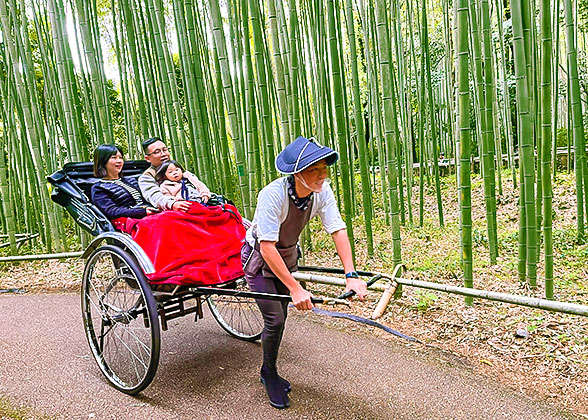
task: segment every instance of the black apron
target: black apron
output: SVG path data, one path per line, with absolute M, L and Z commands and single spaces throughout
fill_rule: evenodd
M 291 273 L 297 271 L 298 267 L 298 250 L 297 243 L 302 231 L 310 219 L 313 197 L 310 198 L 310 202 L 304 211 L 295 206 L 293 200 L 287 197 L 289 204 L 287 217 L 280 226 L 279 238 L 276 244 L 276 248 L 280 254 L 286 266 Z M 244 266 L 244 271 L 247 276 L 256 276 L 260 269 L 264 277 L 269 278 L 277 278 L 264 260 L 260 252 L 260 247 L 259 242 L 255 236 L 255 246 L 250 249 L 250 254 L 246 259 Z

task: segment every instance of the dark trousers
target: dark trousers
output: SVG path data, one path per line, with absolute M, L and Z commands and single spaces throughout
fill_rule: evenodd
M 263 361 L 262 370 L 270 372 L 276 372 L 276 361 L 280 344 L 282 339 L 287 316 L 288 302 L 282 302 L 273 300 L 257 299 L 256 301 L 262 313 L 264 321 L 264 328 L 261 336 L 263 352 Z M 261 292 L 275 294 L 284 294 L 289 295 L 289 291 L 285 285 L 277 278 L 264 277 L 260 268 L 253 276 L 246 273 L 246 279 L 251 290 L 255 292 Z M 243 252 L 242 259 L 244 263 L 249 255 L 250 249 L 249 252 Z

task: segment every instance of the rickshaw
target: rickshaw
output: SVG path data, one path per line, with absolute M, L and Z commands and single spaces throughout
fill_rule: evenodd
M 134 395 L 145 389 L 153 380 L 159 363 L 161 336 L 161 330 L 168 330 L 168 321 L 194 313 L 195 321 L 203 317 L 203 301 L 207 304 L 213 317 L 230 336 L 247 341 L 260 340 L 264 320 L 254 298 L 290 301 L 290 296 L 250 292 L 244 277 L 215 287 L 176 287 L 170 291 L 159 291 L 151 287 L 146 276 L 155 271 L 151 260 L 129 234 L 118 231 L 106 217 L 89 199 L 92 185 L 99 180 L 94 177 L 92 162 L 67 163 L 61 170 L 47 177 L 52 187 L 51 199 L 66 209 L 78 225 L 94 237 L 81 257 L 85 259 L 81 290 L 81 305 L 85 334 L 94 359 L 109 383 L 115 388 L 127 394 Z M 147 161 L 126 161 L 123 169 L 126 176 L 138 176 L 150 166 Z M 313 298 L 313 303 L 333 303 L 351 296 L 351 291 L 334 299 Z M 300 266 L 300 270 L 329 272 L 343 274 L 342 270 Z M 372 276 L 367 285 L 374 283 L 380 276 L 360 271 L 359 275 Z M 249 227 L 249 222 L 243 219 L 244 228 Z

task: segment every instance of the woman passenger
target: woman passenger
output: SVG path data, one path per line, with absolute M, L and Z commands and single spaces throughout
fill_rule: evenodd
M 124 164 L 124 160 L 122 152 L 120 148 L 111 144 L 104 144 L 97 147 L 94 153 L 94 175 L 101 179 L 92 186 L 91 191 L 91 201 L 105 214 L 108 219 L 113 220 L 122 217 L 126 217 L 136 219 L 140 219 L 144 217 L 159 212 L 150 206 L 143 198 L 139 190 L 138 181 L 134 178 L 121 176 L 121 172 Z

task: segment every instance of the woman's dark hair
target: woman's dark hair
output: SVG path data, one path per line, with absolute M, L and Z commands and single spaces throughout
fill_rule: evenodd
M 122 150 L 117 146 L 113 144 L 103 144 L 98 146 L 94 152 L 94 175 L 99 178 L 104 178 L 107 174 L 106 167 L 105 167 L 110 157 L 114 155 L 118 152 L 120 152 L 122 156 L 123 154 Z
M 184 170 L 183 166 L 176 161 L 174 160 L 169 160 L 164 162 L 163 162 L 158 169 L 155 176 L 156 181 L 160 184 L 165 180 L 166 180 L 166 172 L 170 165 L 173 164 L 183 172 L 184 172 Z

